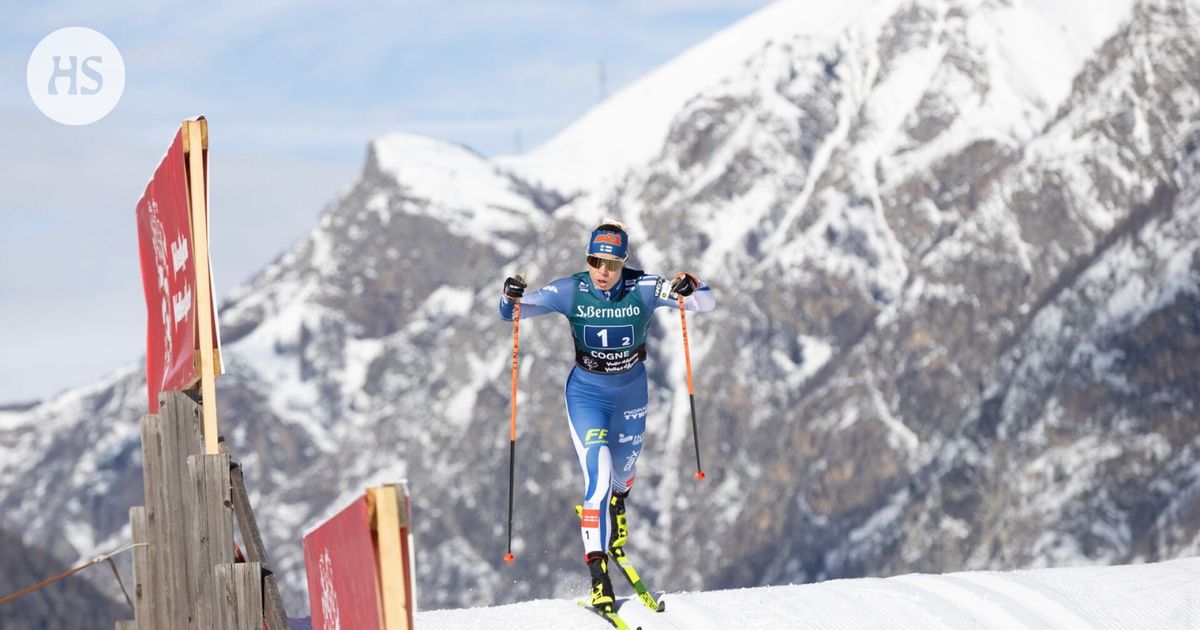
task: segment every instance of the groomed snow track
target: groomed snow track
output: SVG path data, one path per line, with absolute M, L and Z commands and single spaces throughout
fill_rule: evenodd
M 656 614 L 627 599 L 620 612 L 631 626 L 650 630 L 793 630 L 807 628 L 826 630 L 873 629 L 904 630 L 988 630 L 1051 629 L 1056 630 L 1179 629 L 1200 628 L 1200 557 L 1152 564 L 1031 570 L 1012 572 L 969 572 L 940 575 L 908 575 L 882 579 L 851 579 L 812 584 L 666 595 L 667 613 Z M 569 600 L 540 600 L 498 607 L 419 612 L 414 625 L 421 630 L 562 630 L 604 629 L 606 624 Z

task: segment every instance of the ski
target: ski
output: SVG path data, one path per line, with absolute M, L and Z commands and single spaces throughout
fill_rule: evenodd
M 609 555 L 621 569 L 621 573 L 636 593 L 640 601 L 649 609 L 656 612 L 665 612 L 666 601 L 658 601 L 645 585 L 636 570 L 629 561 L 627 556 L 622 548 L 615 548 L 608 551 Z M 582 517 L 583 505 L 575 505 L 577 516 Z
M 615 611 L 604 611 L 594 607 L 587 600 L 581 599 L 575 602 L 580 606 L 592 612 L 606 621 L 611 625 L 619 630 L 631 630 L 631 628 L 624 620 L 619 617 Z M 632 630 L 641 630 L 643 629 L 639 626 Z
M 618 548 L 609 550 L 610 555 L 621 570 L 622 574 L 635 591 L 640 601 L 649 609 L 656 612 L 665 612 L 666 601 L 658 601 L 644 584 L 622 549 Z

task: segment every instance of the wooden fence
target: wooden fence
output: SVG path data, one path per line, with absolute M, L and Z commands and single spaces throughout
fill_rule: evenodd
M 183 392 L 163 392 L 159 399 L 159 413 L 143 416 L 141 426 L 145 506 L 132 507 L 130 513 L 133 543 L 149 543 L 134 549 L 134 620 L 118 622 L 118 630 L 183 629 L 210 630 L 287 630 L 288 622 L 247 495 L 240 465 L 232 460 L 227 448 L 218 454 L 203 455 L 202 407 Z M 234 515 L 246 549 L 246 562 L 235 562 Z

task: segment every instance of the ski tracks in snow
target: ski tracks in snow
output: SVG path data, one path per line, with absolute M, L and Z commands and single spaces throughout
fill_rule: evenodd
M 618 613 L 633 628 L 640 627 L 644 630 L 723 630 L 727 625 L 719 621 L 726 618 L 722 613 L 712 610 L 702 604 L 690 601 L 691 595 L 672 595 L 661 598 L 666 601 L 666 610 L 660 614 L 646 608 L 636 599 L 627 600 Z
M 632 598 L 624 600 L 619 613 L 630 626 L 650 630 L 793 630 L 807 628 L 826 630 L 1085 630 L 1200 629 L 1200 558 L 1188 558 L 1151 564 L 1030 570 L 1011 572 L 980 572 L 834 580 L 815 584 L 766 587 L 665 595 L 666 612 L 654 613 Z M 570 600 L 540 600 L 498 607 L 418 613 L 416 626 L 424 630 L 518 629 L 523 630 L 602 630 L 606 623 Z

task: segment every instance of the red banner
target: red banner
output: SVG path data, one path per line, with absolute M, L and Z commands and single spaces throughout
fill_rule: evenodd
M 148 314 L 146 367 L 150 412 L 156 412 L 159 391 L 180 390 L 193 386 L 198 376 L 195 365 L 195 267 L 192 252 L 187 176 L 181 133 L 178 132 L 138 203 L 136 210 L 141 268 Z
M 303 543 L 312 625 L 313 630 L 355 629 L 381 630 L 381 605 L 375 549 L 370 526 L 370 516 L 367 499 L 363 497 L 356 500 L 336 515 L 305 535 Z

